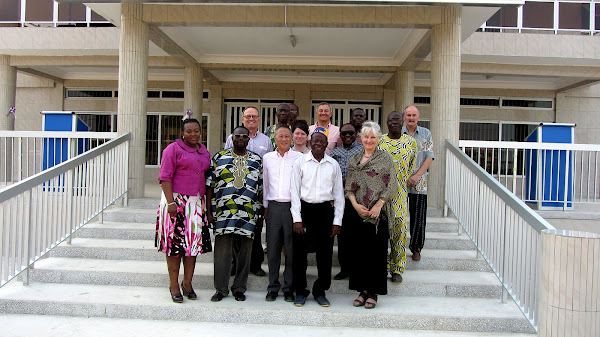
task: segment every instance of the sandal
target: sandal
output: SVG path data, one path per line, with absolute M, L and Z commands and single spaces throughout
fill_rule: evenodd
M 376 307 L 377 303 L 377 295 L 369 295 L 369 297 L 366 301 L 364 305 L 366 309 L 371 309 Z M 374 301 L 371 302 L 367 301 L 370 299 Z
M 368 298 L 368 294 L 363 291 L 364 292 L 360 292 L 357 298 L 357 299 L 354 300 L 353 305 L 355 307 L 359 307 L 364 306 L 366 301 Z

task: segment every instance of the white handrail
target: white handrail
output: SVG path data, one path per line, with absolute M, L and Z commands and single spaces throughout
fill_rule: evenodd
M 483 168 L 522 200 L 539 209 L 571 208 L 577 203 L 600 203 L 600 191 L 597 187 L 600 183 L 600 144 L 577 144 L 489 141 L 473 141 L 461 140 L 458 146 Z
M 478 251 L 502 283 L 503 288 L 502 301 L 509 294 L 533 326 L 537 331 L 538 313 L 538 299 L 540 272 L 540 243 L 541 231 L 545 229 L 554 229 L 551 225 L 523 202 L 450 141 L 446 139 L 446 166 L 445 203 L 456 217 L 464 230 L 476 246 Z
M 109 140 L 117 137 L 117 133 L 109 132 L 74 132 L 52 131 L 0 131 L 0 177 L 0 188 L 17 182 L 96 147 Z
M 60 243 L 69 238 L 78 229 L 99 214 L 110 205 L 127 193 L 129 144 L 130 134 L 126 134 L 10 186 L 0 192 L 0 287 L 26 270 L 25 283 L 29 282 L 29 268 L 36 261 Z

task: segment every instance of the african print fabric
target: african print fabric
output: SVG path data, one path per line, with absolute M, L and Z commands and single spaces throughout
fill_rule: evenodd
M 408 224 L 407 208 L 407 186 L 406 181 L 412 174 L 414 168 L 417 151 L 417 145 L 415 140 L 411 137 L 404 134 L 398 139 L 392 139 L 386 134 L 381 137 L 378 147 L 392 155 L 396 172 L 398 188 L 398 193 L 392 201 L 393 210 L 395 215 L 395 219 L 389 219 L 389 230 L 391 249 L 388 259 L 388 271 L 391 273 L 403 273 L 405 268 Z
M 417 146 L 417 154 L 414 168 L 412 174 L 415 174 L 421 167 L 427 158 L 434 158 L 432 137 L 430 131 L 423 127 L 417 125 L 416 129 L 412 137 L 416 140 Z M 427 194 L 427 181 L 428 173 L 426 171 L 414 187 L 408 187 L 408 192 L 414 194 Z M 403 125 L 402 133 L 410 136 L 407 127 Z
M 167 256 L 195 256 L 212 251 L 210 236 L 209 226 L 206 215 L 206 207 L 205 196 L 188 196 L 177 193 L 173 193 L 174 202 L 176 202 L 177 212 L 176 216 L 172 218 L 167 211 L 168 205 L 163 193 L 158 211 L 155 240 L 155 246 L 161 252 L 166 253 Z
M 260 206 L 259 193 L 262 188 L 262 161 L 258 155 L 249 151 L 243 156 L 236 155 L 231 148 L 220 151 L 213 156 L 211 164 L 212 171 L 206 183 L 214 188 L 215 222 L 215 235 L 236 234 L 253 238 L 258 214 L 258 210 Z

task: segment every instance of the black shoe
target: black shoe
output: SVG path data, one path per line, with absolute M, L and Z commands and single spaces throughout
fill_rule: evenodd
M 307 296 L 301 295 L 297 295 L 295 301 L 294 300 L 294 305 L 297 307 L 301 307 L 305 305 L 306 297 Z
M 217 292 L 211 297 L 211 301 L 214 302 L 218 302 L 222 300 L 225 296 L 222 294 L 218 292 Z
M 244 293 L 240 292 L 236 292 L 232 295 L 234 295 L 236 301 L 245 301 L 246 299 L 246 295 L 245 297 Z
M 295 297 L 293 293 L 291 292 L 284 292 L 284 300 L 287 302 L 293 302 L 295 301 Z
M 350 276 L 344 271 L 340 271 L 339 273 L 335 275 L 333 279 L 336 280 L 342 280 L 347 278 Z
M 393 273 L 392 276 L 391 281 L 394 283 L 401 283 L 403 281 L 402 276 L 401 274 Z
M 261 268 L 257 269 L 250 272 L 256 276 L 262 277 L 266 275 L 266 272 Z
M 192 287 L 190 291 L 188 291 L 186 290 L 183 284 L 183 282 L 182 280 L 181 287 L 182 291 L 184 296 L 188 296 L 186 297 L 191 300 L 195 300 L 197 299 L 197 295 L 194 291 Z
M 330 303 L 324 295 L 319 296 L 315 297 L 315 299 L 320 306 L 325 307 L 329 307 L 330 305 Z
M 171 292 L 172 300 L 173 302 L 178 303 L 182 303 L 184 299 L 181 293 L 173 294 L 172 295 L 171 291 L 169 287 L 170 294 Z
M 266 296 L 266 301 L 273 302 L 271 301 L 275 301 L 278 296 L 278 292 L 273 291 L 269 291 Z

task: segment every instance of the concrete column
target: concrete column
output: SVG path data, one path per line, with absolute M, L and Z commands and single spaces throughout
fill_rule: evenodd
M 600 336 L 600 291 L 598 286 L 600 278 L 600 265 L 598 261 L 600 254 L 600 234 L 560 230 L 542 230 L 541 239 L 541 252 L 539 304 L 538 336 L 543 337 L 578 336 L 585 337 Z
M 460 52 L 461 34 L 461 19 L 462 7 L 458 5 L 443 5 L 441 23 L 433 27 L 432 32 L 431 90 L 431 129 L 434 145 L 435 160 L 430 171 L 428 183 L 429 207 L 436 208 L 438 212 L 442 210 L 444 205 L 445 165 L 445 139 L 449 139 L 458 144 L 459 134 L 460 108 L 460 76 L 461 56 Z
M 295 90 L 294 103 L 299 107 L 300 113 L 297 119 L 305 119 L 310 125 L 310 119 L 312 107 L 312 104 L 310 92 L 310 84 L 297 84 Z
M 119 134 L 132 133 L 132 138 L 130 142 L 129 163 L 129 197 L 135 198 L 144 197 L 144 180 L 146 133 L 148 64 L 149 38 L 149 26 L 142 21 L 143 4 L 124 2 L 121 6 L 121 25 L 119 53 L 119 74 L 118 123 L 118 130 Z
M 10 57 L 7 55 L 0 55 L 0 130 L 14 130 L 14 117 L 11 115 L 7 116 L 10 108 L 15 106 L 16 88 L 16 68 L 10 66 Z
M 208 142 L 209 148 L 208 146 L 209 152 L 213 155 L 220 150 L 223 149 L 224 144 L 223 135 L 224 124 L 223 115 L 223 90 L 222 85 L 212 85 L 210 88 L 210 117 L 207 129 L 209 133 Z
M 201 122 L 202 121 L 203 103 L 203 70 L 199 65 L 193 66 L 185 67 L 184 87 L 184 111 L 191 110 L 192 112 L 192 118 L 195 118 Z
M 403 111 L 405 107 L 414 103 L 414 71 L 399 70 L 396 73 L 396 111 Z

